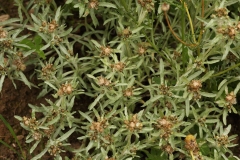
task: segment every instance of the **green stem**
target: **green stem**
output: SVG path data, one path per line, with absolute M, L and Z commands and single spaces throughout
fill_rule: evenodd
M 192 160 L 195 160 L 193 153 L 193 151 L 190 151 L 191 156 Z
M 184 2 L 185 4 L 184 0 L 182 2 L 182 8 L 181 13 L 182 11 L 181 16 L 181 20 L 182 36 L 182 40 L 185 41 L 185 36 L 186 32 L 185 34 L 186 22 L 185 23 L 186 17 L 185 19 L 186 15 L 184 11 Z M 188 49 L 183 43 L 182 46 L 182 57 L 181 55 L 183 63 L 183 69 L 185 73 L 185 67 L 187 66 L 188 60 Z
M 184 2 L 184 0 L 183 1 L 183 4 L 185 9 L 188 16 L 190 26 L 191 30 L 194 43 L 196 43 L 195 35 L 192 21 L 190 14 L 188 10 L 187 4 Z
M 240 63 L 237 64 L 231 67 L 227 68 L 227 69 L 213 75 L 210 77 L 216 77 L 225 73 L 231 70 L 232 70 L 237 67 L 240 66 Z

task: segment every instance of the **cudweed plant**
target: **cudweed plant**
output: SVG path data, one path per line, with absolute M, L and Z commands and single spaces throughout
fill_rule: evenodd
M 52 94 L 52 98 L 47 100 L 48 105 L 35 106 L 29 103 L 32 112 L 31 117 L 23 116 L 14 116 L 20 121 L 20 125 L 29 132 L 25 142 L 33 145 L 28 152 L 35 155 L 32 160 L 41 159 L 47 152 L 55 159 L 63 159 L 62 152 L 71 151 L 74 155 L 74 159 L 111 160 L 138 159 L 145 153 L 150 156 L 151 150 L 160 150 L 159 155 L 150 157 L 170 159 L 189 159 L 193 160 L 208 159 L 238 159 L 230 150 L 236 135 L 229 135 L 232 126 L 227 123 L 228 114 L 232 112 L 238 114 L 237 97 L 240 88 L 239 65 L 239 52 L 240 22 L 235 12 L 229 9 L 233 5 L 239 4 L 238 0 L 178 1 L 168 0 L 164 1 L 150 0 L 69 0 L 63 1 L 61 5 L 53 0 L 30 0 L 25 4 L 19 0 L 15 0 L 18 10 L 19 17 L 5 20 L 0 23 L 0 91 L 3 86 L 4 79 L 9 78 L 13 81 L 20 80 L 30 87 L 38 86 L 41 90 L 39 97 Z M 74 133 L 81 136 L 75 140 L 81 144 L 77 149 L 70 146 L 69 140 Z M 88 96 L 91 103 L 83 109 L 77 106 L 82 100 L 82 95 Z M 26 70 L 31 70 L 39 80 L 40 84 L 32 84 Z M 39 153 L 33 151 L 40 148 L 40 144 L 45 145 Z M 40 112 L 40 118 L 35 114 Z

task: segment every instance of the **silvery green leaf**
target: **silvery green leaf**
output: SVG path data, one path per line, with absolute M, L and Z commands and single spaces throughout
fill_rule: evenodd
M 34 139 L 32 137 L 30 138 L 25 141 L 26 143 L 30 143 L 34 141 Z
M 214 72 L 215 71 L 209 71 L 201 78 L 199 79 L 203 82 L 210 78 Z
M 108 2 L 99 2 L 99 6 L 110 8 L 117 8 L 116 5 Z
M 57 140 L 61 142 L 68 138 L 75 130 L 77 128 L 75 127 L 73 128 L 64 134 L 59 138 Z
M 214 64 L 220 61 L 221 60 L 210 60 L 212 61 L 207 61 L 202 64 Z
M 46 125 L 48 126 L 54 124 L 58 122 L 60 118 L 60 114 L 56 114 L 58 115 L 52 119 L 52 120 L 47 122 Z
M 121 128 L 120 129 L 119 128 L 115 134 L 114 132 L 114 135 L 112 136 L 117 137 L 123 132 L 126 131 L 126 128 Z
M 61 7 L 58 7 L 58 8 L 55 14 L 55 18 L 54 19 L 58 22 L 60 18 L 61 14 Z
M 143 133 L 148 133 L 152 131 L 154 129 L 150 127 L 143 127 L 140 132 Z
M 59 34 L 60 37 L 64 37 L 68 35 L 72 32 L 73 28 L 71 26 L 69 29 Z
M 35 23 L 39 26 L 41 26 L 41 20 L 37 18 L 34 14 L 31 14 L 31 16 Z
M 31 49 L 33 50 L 30 50 L 26 52 L 25 52 L 23 56 L 26 57 L 32 54 L 35 50 L 36 49 Z
M 41 159 L 42 156 L 48 151 L 49 147 L 45 147 L 44 151 L 43 149 L 42 152 L 37 155 L 30 160 L 37 160 Z
M 225 58 L 226 60 L 226 58 L 229 53 L 229 48 L 230 44 L 225 46 L 225 50 L 223 55 L 221 59 L 222 62 Z
M 63 54 L 64 52 L 65 55 L 69 55 L 69 54 L 65 46 L 62 45 L 64 44 L 59 44 L 59 47 Z
M 222 114 L 223 118 L 222 116 L 223 120 L 224 125 L 228 124 L 227 123 L 228 110 L 226 109 L 223 110 L 223 116 Z
M 182 133 L 178 132 L 173 133 L 174 136 L 179 137 L 186 137 L 186 135 Z
M 89 145 L 86 147 L 86 152 L 87 154 L 89 150 L 93 147 L 94 143 L 95 142 L 91 141 L 87 144 Z
M 235 96 L 238 92 L 240 88 L 240 81 L 235 88 L 234 91 Z
M 220 120 L 218 119 L 208 119 L 204 122 L 207 123 L 216 123 Z
M 45 83 L 55 90 L 58 91 L 58 90 L 54 85 L 47 81 L 43 82 Z
M 141 26 L 137 28 L 132 30 L 132 34 L 139 32 L 144 26 Z
M 94 101 L 94 102 L 90 104 L 88 108 L 90 109 L 88 110 L 92 110 L 93 108 L 105 94 L 100 94 Z
M 18 43 L 14 43 L 13 42 L 14 46 L 21 47 L 29 49 L 32 49 L 27 45 Z
M 3 84 L 5 77 L 5 75 L 1 75 L 0 84 L 0 93 L 2 90 Z
M 146 16 L 148 12 L 146 9 L 145 11 L 142 7 L 138 20 L 138 25 L 140 25 L 142 23 Z
M 128 86 L 128 84 L 126 83 L 118 83 L 115 85 L 116 87 L 121 86 Z
M 199 76 L 202 72 L 203 71 L 198 71 L 196 72 L 190 76 L 188 78 L 189 82 L 190 81 L 194 79 Z
M 29 152 L 31 154 L 35 149 L 39 143 L 40 142 L 42 141 L 36 141 L 32 147 L 31 148 Z
M 14 40 L 15 42 L 17 37 L 20 33 L 21 32 L 24 30 L 20 29 L 16 29 L 18 30 L 14 30 L 14 35 L 13 33 L 12 37 Z M 23 37 L 28 36 L 30 35 L 26 35 Z M 25 39 L 24 37 L 23 39 Z
M 239 2 L 239 0 L 230 0 L 229 2 L 229 0 L 225 2 L 223 7 L 222 8 L 232 5 Z M 236 5 L 238 5 L 237 3 Z
M 213 140 L 214 139 L 209 138 L 206 138 L 207 141 L 213 144 L 217 143 Z
M 98 43 L 100 42 L 96 42 L 98 41 L 92 39 L 91 42 L 94 43 L 95 46 L 99 48 L 102 46 Z
M 231 108 L 233 112 L 233 113 L 238 114 L 238 112 L 235 108 L 235 107 L 232 106 Z
M 111 22 L 119 17 L 113 17 L 111 18 L 110 18 L 104 21 L 103 25 L 105 25 L 109 22 Z
M 231 124 L 230 124 L 227 126 L 228 127 L 224 129 L 222 135 L 228 135 L 231 130 Z
M 86 114 L 80 111 L 79 112 L 81 115 L 82 116 L 87 119 L 90 123 L 93 122 L 92 118 L 91 118 Z
M 41 51 L 42 49 L 42 51 L 46 49 L 50 46 L 50 43 L 47 43 L 47 44 L 40 48 Z
M 95 15 L 94 9 L 91 9 L 90 11 L 90 15 L 93 23 L 96 28 L 97 24 L 98 26 L 99 24 L 98 20 Z
M 10 18 L 10 19 L 3 21 L 0 22 L 0 26 L 2 26 L 12 23 L 20 21 L 20 19 L 18 18 Z
M 15 115 L 14 116 L 17 120 L 22 121 L 22 117 Z
M 201 92 L 200 91 L 200 95 L 204 96 L 205 97 L 215 97 L 217 95 L 213 93 Z
M 19 74 L 21 78 L 22 81 L 30 88 L 31 88 L 31 84 L 30 83 L 27 79 L 25 75 L 24 76 L 23 72 L 19 72 Z
M 160 100 L 158 99 L 165 97 L 162 95 L 158 95 L 156 96 L 149 99 L 151 100 L 149 100 L 146 102 L 145 102 L 143 106 L 140 107 L 144 107 L 156 101 L 156 100 Z
M 227 81 L 227 79 L 225 79 L 219 84 L 218 89 L 219 90 Z
M 65 4 L 69 4 L 72 3 L 73 0 L 67 0 L 65 3 Z

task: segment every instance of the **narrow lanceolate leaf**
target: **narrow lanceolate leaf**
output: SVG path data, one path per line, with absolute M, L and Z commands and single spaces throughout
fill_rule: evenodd
M 117 8 L 116 5 L 113 4 L 108 2 L 99 2 L 99 6 L 103 7 L 112 8 Z
M 1 92 L 4 80 L 5 79 L 5 75 L 2 75 L 0 81 L 0 92 Z
M 76 127 L 73 128 L 64 134 L 59 138 L 58 137 L 58 141 L 60 141 L 60 142 L 65 140 L 66 139 L 75 131 Z
M 10 19 L 9 19 L 5 21 L 0 22 L 0 26 L 3 26 L 7 24 L 13 23 L 21 20 L 18 18 L 12 18 Z
M 42 156 L 47 152 L 49 148 L 47 146 L 43 151 L 31 159 L 32 160 L 37 160 L 41 159 Z
M 200 91 L 200 95 L 204 96 L 205 97 L 215 97 L 217 95 L 213 93 L 201 92 Z
M 81 115 L 82 116 L 88 120 L 90 122 L 94 121 L 86 114 L 80 111 L 79 112 Z
M 92 110 L 95 105 L 96 107 L 96 105 L 99 101 L 105 94 L 100 94 L 94 101 L 91 105 L 90 103 L 89 110 Z
M 22 81 L 30 88 L 31 88 L 31 84 L 30 83 L 27 79 L 25 75 L 24 76 L 23 72 L 19 72 L 19 74 L 21 78 Z

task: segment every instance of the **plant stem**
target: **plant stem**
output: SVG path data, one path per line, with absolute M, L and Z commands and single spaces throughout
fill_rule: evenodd
M 216 77 L 225 73 L 239 66 L 240 66 L 240 63 L 237 64 L 231 67 L 227 68 L 227 69 L 213 75 L 210 77 Z
M 200 44 L 202 39 L 203 31 L 204 25 L 203 27 L 204 23 L 202 21 L 201 23 L 201 27 L 198 39 L 198 44 Z M 204 18 L 204 0 L 202 0 L 201 3 L 202 9 L 201 13 L 201 17 Z M 197 53 L 198 51 L 198 57 L 200 54 L 200 48 L 198 48 Z
M 192 160 L 195 160 L 193 153 L 193 151 L 190 151 L 191 156 Z
M 189 12 L 188 9 L 187 4 L 183 1 L 185 0 L 180 0 L 184 7 L 188 16 L 189 21 L 191 30 L 194 43 L 196 43 L 195 33 L 194 32 L 192 20 Z
M 185 45 L 191 47 L 195 47 L 199 45 L 194 43 L 192 44 L 190 44 L 185 42 L 181 39 L 178 37 L 178 36 L 173 30 L 169 21 L 166 10 L 164 13 L 165 17 L 166 20 L 169 28 L 171 32 L 178 41 Z
M 182 40 L 185 41 L 185 31 L 186 25 L 185 20 L 186 18 L 185 19 L 184 4 L 185 3 L 184 0 L 183 0 L 181 14 L 181 20 L 182 36 Z M 185 73 L 185 68 L 187 64 L 188 58 L 188 48 L 184 45 L 182 43 L 182 56 L 181 56 L 183 63 L 183 69 Z

